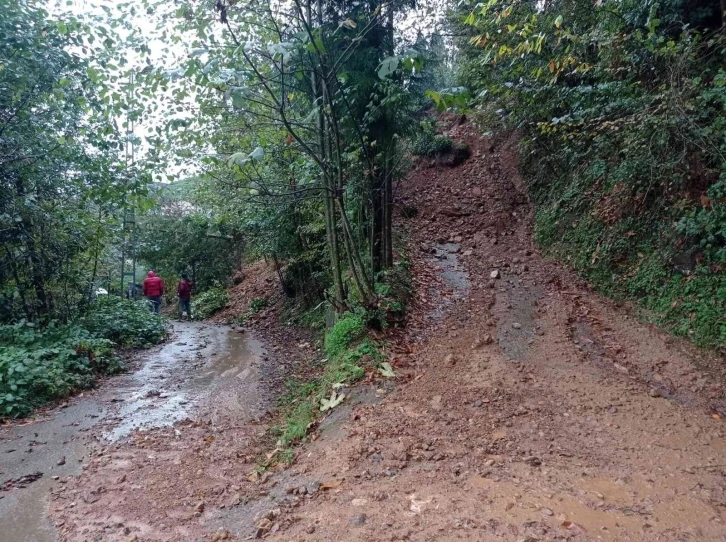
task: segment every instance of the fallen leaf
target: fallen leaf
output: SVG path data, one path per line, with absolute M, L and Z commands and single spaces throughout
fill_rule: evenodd
M 418 500 L 415 494 L 409 496 L 410 501 L 411 499 L 410 510 L 415 513 L 418 514 L 422 512 L 424 506 L 431 503 L 433 500 L 433 498 L 429 498 L 428 500 Z
M 320 411 L 324 412 L 333 408 L 339 405 L 344 399 L 346 395 L 344 394 L 339 394 L 335 391 L 333 391 L 329 399 L 323 399 L 321 402 Z
M 714 413 L 713 415 L 712 413 L 712 418 L 715 419 L 721 419 L 721 417 L 718 413 Z
M 382 362 L 380 368 L 378 369 L 382 376 L 385 377 L 390 378 L 395 377 L 395 373 L 390 363 L 386 362 Z
M 321 485 L 319 489 L 323 490 L 327 490 L 334 489 L 341 486 L 343 482 L 342 480 L 334 480 L 332 481 L 326 482 L 322 484 Z

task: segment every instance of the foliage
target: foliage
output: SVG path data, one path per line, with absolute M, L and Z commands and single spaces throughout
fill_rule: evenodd
M 347 313 L 341 317 L 328 332 L 325 337 L 324 345 L 325 353 L 330 357 L 335 357 L 341 354 L 356 340 L 362 336 L 365 330 L 365 323 L 362 315 L 351 313 Z
M 192 300 L 192 313 L 195 319 L 204 319 L 209 317 L 226 306 L 229 300 L 226 290 L 219 286 L 215 286 L 195 296 Z
M 139 112 L 129 89 L 119 81 L 126 58 L 120 56 L 119 20 L 103 20 L 89 14 L 85 19 L 66 14 L 52 16 L 43 9 L 47 2 L 0 0 L 0 185 L 0 322 L 55 318 L 72 319 L 85 309 L 99 283 L 109 284 L 111 245 L 120 233 L 117 225 L 123 214 L 143 200 L 146 181 L 140 167 L 131 172 L 119 159 L 124 142 L 118 117 L 131 118 Z M 131 36 L 125 45 L 134 46 Z
M 301 297 L 309 307 L 325 298 L 340 313 L 352 308 L 351 294 L 365 306 L 375 306 L 374 275 L 393 266 L 393 186 L 406 172 L 402 142 L 412 126 L 411 120 L 423 103 L 424 58 L 437 65 L 440 76 L 444 71 L 443 39 L 429 43 L 420 34 L 413 44 L 394 31 L 394 22 L 417 3 L 410 0 L 359 2 L 291 2 L 272 10 L 265 1 L 203 3 L 185 0 L 176 4 L 147 0 L 149 11 L 176 25 L 173 41 L 186 49 L 181 66 L 151 70 L 146 76 L 146 84 L 169 90 L 176 103 L 195 97 L 198 114 L 181 119 L 171 104 L 167 135 L 175 136 L 159 145 L 182 164 L 203 170 L 197 178 L 187 213 L 208 217 L 207 234 L 223 227 L 234 250 L 244 242 L 245 256 L 271 259 L 277 267 L 282 289 L 288 297 Z M 199 231 L 188 254 L 201 254 L 210 241 L 199 242 Z M 184 250 L 174 257 L 176 267 L 187 264 Z M 163 243 L 157 243 L 160 257 L 169 253 Z M 163 227 L 175 232 L 179 225 Z M 443 82 L 443 75 L 429 80 Z M 150 221 L 149 233 L 157 226 Z
M 221 217 L 211 217 L 200 209 L 197 179 L 188 179 L 156 189 L 156 207 L 139 218 L 137 255 L 148 267 L 154 269 L 170 285 L 177 280 L 181 273 L 187 273 L 198 294 L 217 283 L 223 283 L 241 265 L 243 245 L 240 229 Z
M 726 48 L 717 4 L 699 1 L 595 3 L 585 0 L 560 0 L 541 6 L 522 1 L 490 0 L 481 4 L 465 3 L 459 12 L 458 27 L 470 36 L 464 45 L 466 63 L 463 77 L 471 91 L 475 113 L 489 125 L 501 122 L 517 128 L 522 147 L 521 158 L 531 196 L 537 208 L 537 239 L 547 250 L 565 260 L 605 293 L 638 300 L 652 318 L 703 345 L 722 345 L 726 291 L 723 287 L 726 246 L 726 208 L 722 195 L 726 170 L 726 73 L 723 68 Z
M 98 337 L 77 325 L 57 325 L 53 323 L 42 329 L 24 321 L 17 324 L 0 326 L 0 416 L 16 417 L 26 415 L 35 407 L 47 401 L 64 397 L 76 390 L 91 387 L 98 375 L 118 372 L 124 365 L 113 355 L 113 344 L 110 340 Z
M 150 311 L 146 301 L 125 300 L 119 297 L 109 295 L 99 297 L 89 311 L 80 321 L 81 325 L 96 336 L 110 340 L 116 345 L 123 347 L 148 347 L 158 343 L 166 337 L 166 329 L 160 316 Z
M 422 129 L 412 138 L 411 145 L 411 151 L 414 155 L 421 156 L 432 157 L 449 152 L 451 150 L 453 142 L 448 136 L 436 134 L 435 125 L 428 123 L 422 123 Z

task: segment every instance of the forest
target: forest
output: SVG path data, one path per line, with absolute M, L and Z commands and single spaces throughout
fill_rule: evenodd
M 180 273 L 188 273 L 195 284 L 195 303 L 204 316 L 222 308 L 234 273 L 260 258 L 274 264 L 279 282 L 269 287 L 281 293 L 294 314 L 318 311 L 315 321 L 354 318 L 368 328 L 379 329 L 405 321 L 409 292 L 406 215 L 416 212 L 397 203 L 398 192 L 414 162 L 442 157 L 454 164 L 469 157 L 467 144 L 444 135 L 436 121 L 442 114 L 459 115 L 483 134 L 508 133 L 517 137 L 521 170 L 535 213 L 535 238 L 543 251 L 567 264 L 605 295 L 639 304 L 643 317 L 703 347 L 722 349 L 726 340 L 726 111 L 724 5 L 703 0 L 606 0 L 484 1 L 349 0 L 120 2 L 83 8 L 64 3 L 0 0 L 0 415 L 24 416 L 40 404 L 92 385 L 97 376 L 122 369 L 116 349 L 153 345 L 166 336 L 163 320 L 149 312 L 134 286 L 153 268 L 174 292 Z

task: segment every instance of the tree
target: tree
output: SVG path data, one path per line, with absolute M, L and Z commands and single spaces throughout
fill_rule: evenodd
M 109 27 L 99 24 L 91 26 L 71 17 L 53 18 L 35 2 L 17 2 L 2 0 L 0 6 L 0 213 L 0 319 L 7 321 L 22 316 L 31 320 L 44 316 L 71 317 L 80 302 L 88 299 L 98 272 L 98 265 L 107 240 L 123 207 L 142 195 L 144 178 L 128 171 L 118 159 L 124 144 L 114 117 L 131 106 L 119 92 L 113 60 L 119 42 Z
M 187 146 L 183 153 L 200 159 L 207 179 L 237 201 L 237 208 L 263 206 L 280 218 L 264 222 L 282 228 L 275 233 L 279 239 L 295 239 L 294 243 L 266 243 L 269 256 L 276 258 L 285 253 L 289 262 L 317 244 L 309 234 L 320 231 L 307 222 L 311 209 L 320 206 L 328 255 L 331 303 L 340 311 L 348 308 L 349 288 L 364 305 L 375 306 L 376 295 L 374 285 L 378 272 L 393 265 L 393 185 L 400 153 L 399 140 L 407 128 L 405 87 L 411 82 L 407 75 L 421 66 L 415 54 L 396 54 L 392 24 L 395 9 L 406 7 L 407 3 L 375 2 L 366 4 L 299 0 L 273 8 L 267 2 L 216 2 L 214 12 L 203 4 L 188 2 L 175 9 L 180 35 L 195 35 L 183 73 L 197 85 L 199 112 L 194 118 L 173 121 L 174 126 L 183 130 L 176 142 Z M 156 73 L 158 80 L 171 85 L 169 77 Z M 189 87 L 179 87 L 178 94 L 189 96 Z M 205 157 L 194 151 L 204 147 Z

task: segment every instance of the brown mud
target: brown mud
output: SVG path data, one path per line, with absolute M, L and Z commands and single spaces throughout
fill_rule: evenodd
M 78 400 L 103 420 L 91 423 L 80 473 L 62 472 L 63 484 L 51 486 L 50 517 L 62 541 L 241 540 L 251 538 L 318 541 L 563 540 L 657 541 L 726 540 L 726 443 L 723 424 L 724 362 L 636 319 L 629 309 L 602 298 L 563 266 L 542 256 L 532 242 L 532 211 L 523 192 L 512 139 L 482 139 L 466 124 L 451 127 L 451 137 L 469 142 L 473 157 L 455 169 L 420 160 L 401 187 L 398 202 L 419 210 L 415 217 L 399 219 L 409 233 L 415 297 L 406 329 L 388 332 L 388 353 L 397 377 L 360 386 L 319 424 L 287 470 L 280 467 L 258 474 L 254 467 L 276 458 L 269 414 L 286 378 L 305 378 L 322 356 L 312 339 L 274 322 L 275 311 L 262 311 L 258 324 L 267 352 L 252 346 L 253 363 L 223 363 L 217 376 L 191 384 L 215 364 L 210 350 L 190 351 L 192 369 L 180 384 L 160 368 L 158 380 L 137 372 L 136 395 L 124 392 L 143 412 L 149 390 L 174 397 L 179 388 L 197 399 L 160 413 L 164 421 L 138 430 L 114 419 L 121 406 L 94 398 Z M 272 272 L 234 290 L 244 306 L 275 286 Z

